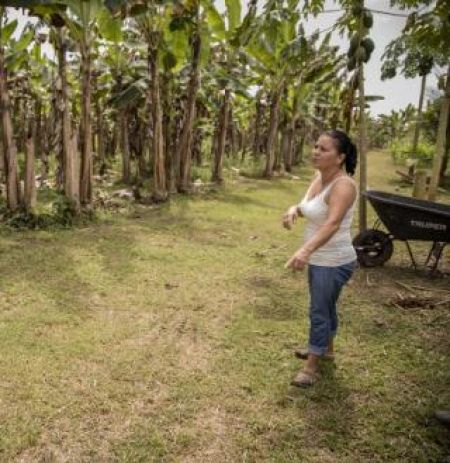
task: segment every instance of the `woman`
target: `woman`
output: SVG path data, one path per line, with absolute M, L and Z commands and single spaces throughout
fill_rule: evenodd
M 337 331 L 338 320 L 336 306 L 337 301 L 342 288 L 349 280 L 355 267 L 356 254 L 351 241 L 350 229 L 357 195 L 356 184 L 352 178 L 357 164 L 357 151 L 355 146 L 344 132 L 336 131 L 325 132 L 319 138 L 314 148 L 312 162 L 318 173 L 301 202 L 289 208 L 283 219 L 284 228 L 290 229 L 299 216 L 306 219 L 305 243 L 289 260 L 285 265 L 295 271 L 302 270 L 308 263 L 308 272 L 310 299 L 310 332 L 308 349 L 297 349 L 295 353 L 299 357 L 307 360 L 304 368 L 291 383 L 300 387 L 310 387 L 317 380 L 318 358 L 334 359 L 333 341 Z

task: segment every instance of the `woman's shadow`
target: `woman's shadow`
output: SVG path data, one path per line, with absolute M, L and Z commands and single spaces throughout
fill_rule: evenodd
M 355 409 L 350 390 L 345 384 L 337 367 L 334 362 L 327 360 L 322 360 L 319 367 L 320 379 L 315 385 L 309 388 L 300 388 L 296 386 L 290 386 L 285 395 L 280 401 L 280 405 L 287 407 L 294 406 L 298 411 L 301 419 L 306 423 L 306 437 L 311 438 L 315 445 L 333 452 L 345 449 L 352 435 Z

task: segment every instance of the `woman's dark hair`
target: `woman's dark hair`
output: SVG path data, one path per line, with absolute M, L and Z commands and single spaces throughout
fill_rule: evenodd
M 348 135 L 344 132 L 339 130 L 332 130 L 325 133 L 334 140 L 336 148 L 338 152 L 345 155 L 344 163 L 346 172 L 353 177 L 357 164 L 357 149 L 355 145 L 351 140 Z

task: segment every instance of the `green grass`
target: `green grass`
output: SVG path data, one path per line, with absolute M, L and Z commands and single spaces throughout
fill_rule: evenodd
M 224 189 L 190 197 L 176 197 L 160 208 L 139 206 L 125 214 L 106 215 L 87 228 L 15 232 L 3 229 L 0 234 L 0 461 L 141 462 L 440 462 L 449 452 L 448 433 L 431 418 L 436 408 L 450 408 L 448 355 L 450 346 L 448 307 L 431 310 L 398 310 L 387 303 L 392 294 L 402 289 L 394 281 L 437 288 L 449 286 L 445 280 L 428 280 L 410 270 L 404 248 L 397 243 L 393 259 L 382 269 L 359 270 L 340 301 L 341 323 L 336 365 L 323 364 L 321 382 L 312 390 L 298 390 L 288 384 L 301 365 L 292 355 L 293 346 L 306 342 L 308 297 L 305 276 L 283 271 L 283 264 L 300 243 L 301 227 L 290 233 L 280 228 L 280 218 L 287 205 L 295 202 L 304 191 L 312 171 L 305 168 L 297 173 L 301 179 L 249 180 L 227 185 Z M 374 152 L 370 159 L 370 186 L 395 191 L 397 187 L 388 155 Z

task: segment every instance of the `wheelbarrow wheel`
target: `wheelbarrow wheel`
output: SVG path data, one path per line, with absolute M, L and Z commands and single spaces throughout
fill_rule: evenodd
M 358 262 L 364 267 L 373 267 L 382 265 L 391 258 L 393 251 L 393 245 L 389 235 L 379 230 L 369 229 L 358 234 L 352 242 L 357 254 Z

